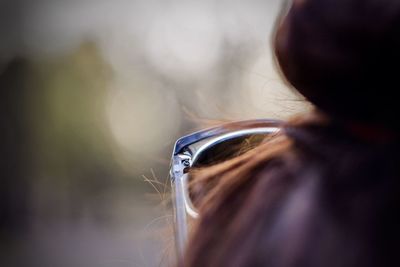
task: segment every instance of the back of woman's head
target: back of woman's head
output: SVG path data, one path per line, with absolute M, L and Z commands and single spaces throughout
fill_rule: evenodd
M 400 221 L 396 215 L 400 210 L 400 189 L 399 144 L 391 143 L 370 145 L 331 125 L 303 121 L 299 123 L 292 122 L 284 127 L 284 135 L 279 135 L 248 152 L 233 162 L 228 162 L 194 173 L 193 185 L 198 188 L 198 184 L 212 183 L 213 189 L 197 203 L 201 216 L 194 230 L 184 261 L 184 266 L 235 266 L 240 267 L 257 266 L 280 267 L 365 267 L 400 266 L 400 259 L 398 255 L 398 241 L 400 237 Z
M 324 115 L 314 115 L 293 120 L 283 125 L 281 133 L 238 158 L 209 168 L 192 173 L 193 188 L 201 188 L 201 184 L 212 184 L 213 189 L 197 201 L 201 215 L 191 239 L 183 262 L 185 266 L 201 266 L 336 267 L 400 266 L 400 259 L 397 255 L 397 243 L 400 237 L 399 220 L 395 216 L 400 210 L 400 164 L 398 133 L 400 122 L 395 118 L 396 110 L 397 64 L 400 59 L 400 3 L 394 0 L 295 0 L 286 17 L 278 26 L 276 38 L 276 54 L 283 73 L 291 84 L 311 101 Z M 366 130 L 371 130 L 372 136 L 355 131 L 351 125 L 364 125 Z
M 278 27 L 275 45 L 277 58 L 283 72 L 289 82 L 319 108 L 330 115 L 343 120 L 372 123 L 382 126 L 399 129 L 400 122 L 397 118 L 397 99 L 395 95 L 400 88 L 399 74 L 400 70 L 400 1 L 394 0 L 295 0 L 284 19 Z

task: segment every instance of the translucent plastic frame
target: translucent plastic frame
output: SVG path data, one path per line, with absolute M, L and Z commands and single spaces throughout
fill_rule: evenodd
M 186 246 L 188 235 L 188 220 L 198 218 L 199 214 L 192 202 L 189 196 L 188 185 L 188 173 L 191 168 L 196 165 L 198 159 L 210 149 L 219 144 L 238 138 L 242 138 L 255 135 L 269 135 L 277 133 L 280 128 L 281 122 L 274 120 L 265 119 L 261 120 L 256 120 L 242 121 L 225 124 L 220 126 L 197 132 L 183 137 L 177 140 L 175 144 L 172 156 L 170 174 L 172 189 L 172 198 L 174 209 L 174 225 L 176 250 L 178 259 L 182 257 Z

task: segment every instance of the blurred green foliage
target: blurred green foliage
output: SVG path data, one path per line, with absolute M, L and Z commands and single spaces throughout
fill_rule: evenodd
M 2 83 L 2 128 L 6 131 L 17 131 L 1 137 L 1 142 L 7 145 L 2 150 L 4 159 L 10 154 L 17 154 L 15 161 L 3 164 L 7 169 L 2 171 L 2 184 L 1 191 L 9 195 L 1 202 L 2 214 L 2 230 L 13 227 L 15 221 L 51 220 L 77 220 L 89 217 L 104 222 L 122 217 L 133 216 L 135 206 L 128 206 L 133 201 L 147 200 L 142 192 L 155 192 L 152 188 L 144 182 L 140 172 L 125 172 L 119 165 L 113 153 L 115 145 L 105 119 L 105 103 L 107 95 L 107 84 L 113 72 L 102 59 L 93 43 L 86 43 L 70 55 L 46 61 L 35 61 L 23 59 L 15 59 L 8 64 L 0 76 Z M 23 214 L 12 211 L 14 198 L 22 194 L 24 200 L 18 201 Z M 127 205 L 121 205 L 125 198 Z

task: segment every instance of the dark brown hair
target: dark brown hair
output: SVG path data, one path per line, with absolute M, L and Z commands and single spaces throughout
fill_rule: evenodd
M 289 82 L 316 106 L 317 110 L 308 116 L 291 120 L 283 126 L 282 132 L 241 156 L 215 166 L 193 172 L 191 188 L 199 188 L 199 184 L 209 189 L 197 202 L 201 215 L 196 225 L 186 254 L 181 264 L 185 266 L 266 266 L 271 267 L 400 266 L 400 259 L 397 254 L 400 221 L 396 215 L 400 210 L 398 121 L 395 115 L 396 66 L 400 58 L 400 2 L 392 0 L 297 0 L 278 27 L 276 37 L 276 54 L 283 73 Z
M 275 40 L 275 52 L 283 74 L 294 87 L 320 109 L 337 119 L 367 123 L 399 130 L 400 122 L 397 117 L 397 106 L 398 100 L 395 94 L 399 89 L 400 37 L 400 3 L 395 0 L 294 0 L 294 4 L 288 13 L 280 23 Z

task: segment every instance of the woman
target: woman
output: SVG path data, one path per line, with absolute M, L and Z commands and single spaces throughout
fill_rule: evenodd
M 266 266 L 270 267 L 357 266 L 400 266 L 397 246 L 400 222 L 396 215 L 400 210 L 400 170 L 398 133 L 400 122 L 396 115 L 398 100 L 394 95 L 398 87 L 398 65 L 400 61 L 400 0 L 295 0 L 278 25 L 275 40 L 275 54 L 282 72 L 290 84 L 316 106 L 316 111 L 308 116 L 293 120 L 283 125 L 281 133 L 239 157 L 212 167 L 192 172 L 191 188 L 197 188 L 199 210 L 200 215 L 182 261 L 182 266 Z M 212 183 L 213 188 L 204 195 L 198 189 Z

